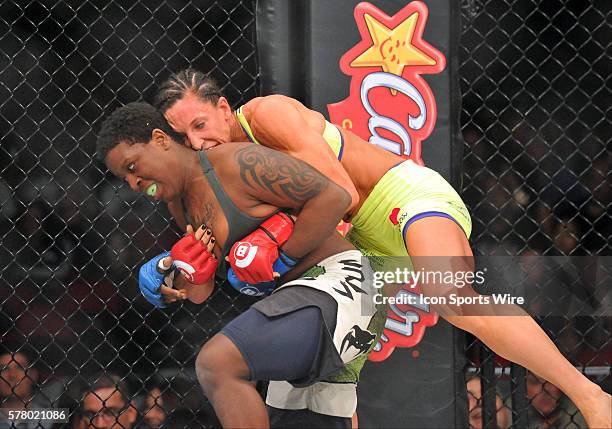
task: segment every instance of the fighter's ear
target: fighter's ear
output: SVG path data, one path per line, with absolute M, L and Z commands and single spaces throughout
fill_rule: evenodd
M 152 132 L 152 138 L 151 142 L 159 147 L 164 150 L 168 150 L 170 143 L 170 137 L 163 131 L 161 129 L 155 128 Z
M 223 111 L 223 112 L 227 120 L 232 114 L 232 110 L 230 105 L 228 101 L 224 96 L 220 96 L 218 101 L 217 104 L 217 108 Z

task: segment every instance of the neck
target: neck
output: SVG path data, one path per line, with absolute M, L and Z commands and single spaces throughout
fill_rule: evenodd
M 181 154 L 179 171 L 182 176 L 181 179 L 181 187 L 180 198 L 187 200 L 196 193 L 202 186 L 197 186 L 197 182 L 204 179 L 204 175 L 200 163 L 198 151 L 195 151 L 185 147 L 181 147 Z
M 189 149 L 185 153 L 185 157 L 184 168 L 180 171 L 183 175 L 182 181 L 183 183 L 180 196 L 186 209 L 189 210 L 190 205 L 194 203 L 198 204 L 202 201 L 206 201 L 212 196 L 209 196 L 209 187 L 206 183 L 206 178 L 200 164 L 199 152 Z
M 231 117 L 230 128 L 230 140 L 233 142 L 241 142 L 248 141 L 248 137 L 246 133 L 238 120 L 236 111 L 234 111 Z

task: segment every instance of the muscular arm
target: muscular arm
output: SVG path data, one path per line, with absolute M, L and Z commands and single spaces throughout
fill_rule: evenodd
M 301 258 L 319 246 L 326 238 L 335 233 L 335 227 L 349 206 L 350 200 L 349 194 L 306 163 L 288 156 L 280 152 L 254 145 L 248 145 L 235 152 L 233 162 L 228 162 L 228 168 L 236 172 L 227 171 L 227 175 L 231 174 L 234 178 L 234 186 L 238 186 L 254 199 L 262 203 L 266 203 L 279 208 L 292 208 L 300 211 L 293 233 L 289 239 L 281 248 L 291 256 Z
M 311 124 L 305 120 L 303 114 L 299 110 L 299 105 L 294 101 L 282 96 L 270 96 L 260 102 L 251 113 L 250 123 L 255 137 L 261 144 L 272 149 L 277 150 L 305 162 L 316 169 L 334 183 L 345 190 L 349 194 L 351 201 L 347 211 L 356 206 L 359 201 L 359 195 L 350 177 L 318 130 L 314 130 Z M 306 107 L 300 106 L 309 114 L 321 115 L 312 111 L 308 111 Z

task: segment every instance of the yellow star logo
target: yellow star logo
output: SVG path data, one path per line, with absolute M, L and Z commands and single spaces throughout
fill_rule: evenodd
M 411 43 L 412 41 L 419 15 L 416 11 L 404 21 L 398 25 L 394 29 L 390 29 L 370 15 L 364 13 L 364 18 L 373 43 L 374 44 L 350 63 L 351 67 L 364 67 L 381 66 L 384 72 L 391 73 L 400 77 L 405 66 L 435 65 L 437 61 L 424 53 Z

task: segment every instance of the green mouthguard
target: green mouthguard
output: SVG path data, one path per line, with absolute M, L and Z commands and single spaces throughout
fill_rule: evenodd
M 156 184 L 152 184 L 147 188 L 146 192 L 148 196 L 154 197 L 156 193 L 157 189 L 157 188 Z

